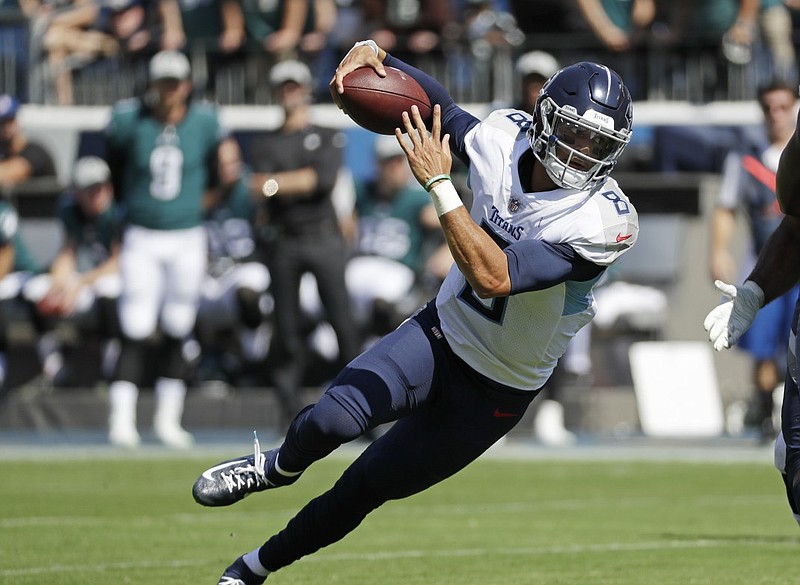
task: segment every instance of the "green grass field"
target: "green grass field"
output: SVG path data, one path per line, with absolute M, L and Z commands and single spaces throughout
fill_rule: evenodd
M 486 458 L 449 480 L 416 497 L 385 505 L 342 541 L 271 576 L 266 582 L 275 585 L 328 584 L 379 585 L 658 584 L 781 585 L 800 582 L 800 533 L 788 511 L 778 473 L 766 463 L 711 463 L 531 461 Z M 327 488 L 347 463 L 346 457 L 319 462 L 295 486 L 254 496 L 228 509 L 204 509 L 193 502 L 189 489 L 197 474 L 220 457 L 107 457 L 95 460 L 0 460 L 0 583 L 4 585 L 169 584 L 215 584 L 222 570 L 238 555 L 255 547 L 283 525 L 304 502 Z

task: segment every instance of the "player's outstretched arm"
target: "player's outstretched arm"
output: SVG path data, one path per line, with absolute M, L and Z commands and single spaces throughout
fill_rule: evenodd
M 748 278 L 759 285 L 764 293 L 764 304 L 768 303 L 791 289 L 800 279 L 800 218 L 787 215 L 776 230 L 767 241 L 758 258 L 755 266 Z
M 729 299 L 708 313 L 703 326 L 709 334 L 709 339 L 717 351 L 732 347 L 750 326 L 760 308 L 786 292 L 800 280 L 800 219 L 787 215 L 780 225 L 768 240 L 758 257 L 755 267 L 743 285 L 736 286 L 718 281 L 714 285 Z
M 502 250 L 481 227 L 477 225 L 463 205 L 449 177 L 452 161 L 448 134 L 442 135 L 441 107 L 437 104 L 433 108 L 432 128 L 429 134 L 417 107 L 413 105 L 411 113 L 403 112 L 403 122 L 408 139 L 397 129 L 395 134 L 405 153 L 414 176 L 429 193 L 433 201 L 449 248 L 458 267 L 477 295 L 482 299 L 510 295 L 511 285 L 507 258 Z

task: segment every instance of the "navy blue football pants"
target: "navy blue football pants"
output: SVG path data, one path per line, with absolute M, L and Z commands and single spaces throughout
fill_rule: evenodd
M 800 298 L 795 308 L 792 324 L 793 337 L 788 352 L 788 369 L 786 375 L 781 415 L 782 420 L 780 433 L 776 441 L 775 456 L 775 465 L 781 472 L 786 488 L 789 504 L 796 520 L 800 523 L 800 393 L 796 380 L 798 375 L 797 358 L 799 349 L 797 332 L 800 315 Z
M 517 391 L 494 383 L 470 368 L 453 353 L 441 334 L 433 301 L 421 311 L 349 364 L 335 380 L 317 404 L 302 411 L 292 423 L 279 453 L 279 463 L 282 469 L 297 471 L 326 456 L 340 445 L 383 423 L 397 421 L 387 432 L 372 443 L 347 469 L 331 489 L 308 503 L 279 533 L 269 539 L 258 552 L 261 562 L 268 570 L 274 571 L 341 539 L 358 526 L 368 513 L 390 500 L 404 498 L 420 492 L 458 472 L 478 457 L 519 422 L 536 393 Z

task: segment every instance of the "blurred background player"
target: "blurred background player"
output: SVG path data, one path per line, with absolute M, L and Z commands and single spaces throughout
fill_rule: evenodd
M 21 309 L 26 320 L 32 323 L 37 334 L 40 330 L 40 325 L 30 303 L 22 302 L 22 291 L 25 284 L 35 275 L 42 272 L 42 268 L 30 252 L 20 233 L 20 220 L 16 208 L 5 199 L 0 199 L 0 395 L 6 390 L 9 369 L 8 358 L 9 347 L 7 326 L 10 314 Z
M 426 278 L 426 246 L 430 233 L 439 234 L 439 221 L 428 194 L 414 181 L 403 151 L 394 136 L 378 136 L 375 142 L 374 150 L 377 164 L 377 174 L 373 179 L 358 184 L 354 214 L 355 225 L 353 257 L 347 263 L 346 278 L 358 321 L 371 336 L 383 335 L 393 329 L 424 301 L 416 290 Z
M 764 125 L 745 135 L 738 150 L 728 154 L 723 165 L 723 176 L 714 211 L 711 218 L 710 269 L 712 280 L 734 282 L 751 269 L 755 257 L 760 253 L 768 238 L 784 218 L 776 197 L 776 172 L 781 153 L 794 132 L 798 97 L 796 87 L 782 81 L 774 81 L 758 89 L 758 99 L 764 118 Z M 753 396 L 744 421 L 747 426 L 755 427 L 764 441 L 774 439 L 773 416 L 773 392 L 778 385 L 783 386 L 783 368 L 794 306 L 800 287 L 795 287 L 765 306 L 758 314 L 749 330 L 741 338 L 737 346 L 753 357 Z M 738 266 L 733 254 L 732 246 L 737 229 L 737 215 L 738 211 L 745 212 L 749 233 L 750 249 L 745 251 L 743 264 Z M 736 431 L 743 421 L 729 421 L 732 431 Z
M 155 371 L 156 408 L 153 425 L 156 437 L 168 446 L 185 448 L 193 444 L 193 437 L 181 425 L 189 366 L 182 350 L 184 341 L 194 328 L 201 289 L 207 266 L 207 237 L 203 224 L 203 196 L 216 172 L 215 161 L 222 134 L 216 111 L 211 105 L 191 102 L 190 65 L 185 55 L 173 51 L 161 51 L 149 62 L 149 84 L 143 99 L 124 100 L 115 106 L 107 132 L 108 157 L 118 198 L 125 204 L 126 223 L 119 260 L 123 286 L 119 304 L 122 345 L 116 375 L 110 387 L 110 441 L 116 445 L 134 447 L 141 442 L 136 423 L 136 410 L 139 387 L 147 381 L 147 373 Z M 147 340 L 159 330 L 161 335 L 156 367 L 145 364 Z
M 558 61 L 549 53 L 537 50 L 525 53 L 519 57 L 515 64 L 516 72 L 521 84 L 517 108 L 529 112 L 533 111 L 538 95 L 544 84 L 560 67 Z
M 219 186 L 207 192 L 205 211 L 205 224 L 209 240 L 209 265 L 197 318 L 196 334 L 202 349 L 202 356 L 199 368 L 206 381 L 230 381 L 239 372 L 257 364 L 263 365 L 269 347 L 271 327 L 265 320 L 265 312 L 271 312 L 272 301 L 267 292 L 270 282 L 270 275 L 265 265 L 257 260 L 258 252 L 253 226 L 256 206 L 250 191 L 250 172 L 242 162 L 238 143 L 228 139 L 220 146 L 218 166 Z M 228 364 L 226 357 L 232 357 L 245 363 Z M 230 348 L 225 341 L 231 341 L 236 347 Z
M 17 186 L 35 178 L 56 176 L 55 164 L 49 151 L 39 143 L 28 139 L 22 129 L 17 116 L 19 108 L 19 102 L 15 97 L 3 93 L 0 97 L 0 187 L 6 188 Z
M 344 276 L 347 250 L 331 197 L 341 166 L 345 138 L 343 132 L 314 125 L 311 118 L 312 76 L 308 67 L 298 60 L 286 60 L 274 66 L 270 75 L 271 86 L 285 116 L 280 128 L 252 137 L 246 157 L 253 168 L 252 190 L 265 194 L 265 221 L 261 231 L 266 263 L 270 273 L 272 294 L 274 299 L 275 330 L 271 350 L 273 384 L 282 403 L 284 423 L 288 423 L 302 404 L 300 392 L 310 355 L 304 335 L 300 302 L 300 280 L 306 272 L 314 275 L 325 314 L 336 334 L 339 350 L 339 364 L 345 364 L 356 355 L 360 345 L 359 334 L 354 321 Z
M 356 183 L 354 207 L 348 220 L 343 222 L 346 236 L 352 243 L 345 273 L 347 288 L 351 297 L 355 318 L 366 345 L 392 330 L 425 302 L 425 297 L 438 287 L 452 264 L 452 257 L 438 227 L 439 221 L 427 192 L 414 180 L 403 151 L 394 136 L 378 136 L 374 143 L 376 172 L 374 176 Z M 301 286 L 301 306 L 310 316 L 323 314 L 316 288 L 304 282 Z M 311 343 L 324 356 L 337 354 L 335 335 L 314 335 Z
M 55 326 L 61 319 L 68 319 L 76 324 L 82 332 L 98 335 L 102 343 L 102 374 L 107 380 L 111 376 L 119 351 L 119 332 L 116 305 L 121 289 L 118 261 L 121 221 L 120 210 L 115 202 L 110 170 L 106 162 L 98 157 L 88 156 L 78 160 L 74 168 L 72 187 L 60 200 L 57 214 L 64 231 L 64 240 L 48 272 L 34 277 L 25 284 L 24 296 L 35 305 L 40 318 L 46 323 L 46 330 L 39 338 L 38 347 L 44 378 L 55 384 L 64 383 L 63 376 L 67 373 L 60 341 Z

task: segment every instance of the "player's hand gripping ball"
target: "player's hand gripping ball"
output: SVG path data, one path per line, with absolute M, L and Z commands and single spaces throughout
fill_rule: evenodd
M 393 135 L 395 128 L 403 129 L 402 116 L 403 111 L 410 112 L 413 105 L 417 106 L 424 121 L 429 124 L 432 114 L 432 106 L 426 93 L 416 80 L 396 68 L 386 67 L 387 77 L 381 78 L 371 67 L 360 67 L 343 78 L 344 93 L 338 97 L 344 111 L 359 126 L 378 134 Z

